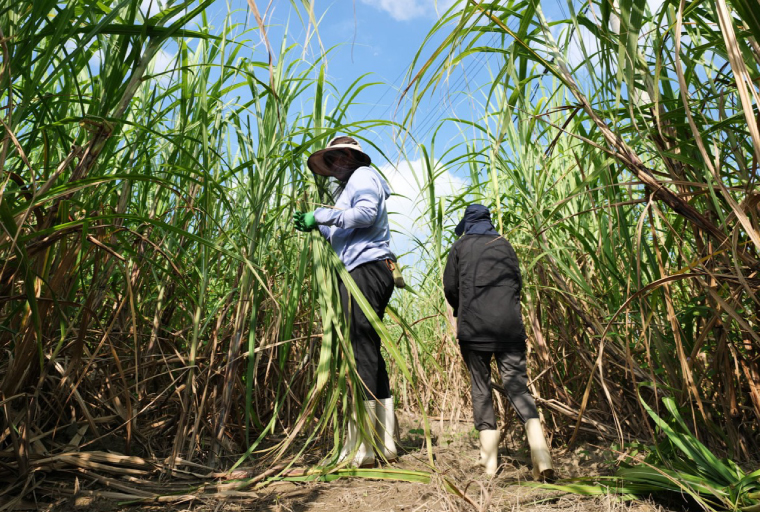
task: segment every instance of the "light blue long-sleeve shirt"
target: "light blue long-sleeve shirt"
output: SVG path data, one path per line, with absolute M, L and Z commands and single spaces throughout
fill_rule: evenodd
M 329 241 L 349 272 L 363 263 L 386 259 L 395 259 L 390 249 L 390 233 L 386 203 L 391 194 L 390 188 L 382 176 L 370 167 L 360 167 L 354 171 L 336 202 L 335 208 L 319 208 L 315 210 L 314 216 L 321 232 Z

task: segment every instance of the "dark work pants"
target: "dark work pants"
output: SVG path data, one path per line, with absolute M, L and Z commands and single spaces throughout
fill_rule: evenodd
M 390 398 L 391 393 L 386 365 L 380 351 L 381 342 L 380 337 L 354 299 L 349 302 L 349 295 L 342 281 L 339 286 L 342 306 L 345 316 L 350 325 L 349 333 L 358 373 L 365 386 L 365 398 L 369 400 Z M 384 261 L 376 261 L 361 265 L 353 269 L 350 274 L 365 297 L 379 318 L 383 319 L 385 309 L 391 297 L 394 287 L 392 273 Z
M 518 416 L 523 423 L 532 418 L 538 418 L 538 412 L 533 398 L 527 389 L 527 377 L 525 352 L 511 352 L 473 351 L 462 347 L 462 354 L 471 376 L 471 394 L 475 427 L 478 431 L 485 430 L 496 430 L 497 428 L 492 399 L 491 383 L 491 367 L 490 363 L 492 356 L 496 357 L 498 369 L 510 401 Z

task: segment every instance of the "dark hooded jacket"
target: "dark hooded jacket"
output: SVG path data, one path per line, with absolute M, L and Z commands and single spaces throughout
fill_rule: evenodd
M 460 238 L 452 245 L 444 272 L 444 290 L 446 298 L 458 319 L 458 338 L 461 344 L 472 350 L 485 350 L 502 351 L 525 350 L 525 331 L 521 315 L 520 299 L 522 283 L 518 260 L 512 245 L 493 228 L 487 208 L 481 205 L 469 205 L 456 231 Z

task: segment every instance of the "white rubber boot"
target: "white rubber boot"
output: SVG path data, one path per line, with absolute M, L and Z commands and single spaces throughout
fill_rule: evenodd
M 393 397 L 385 399 L 381 399 L 377 401 L 376 408 L 377 425 L 376 427 L 379 439 L 378 446 L 382 453 L 383 458 L 389 462 L 397 461 L 398 457 L 394 438 L 395 428 L 395 421 Z
M 359 427 L 356 420 L 357 415 L 354 409 L 348 422 L 347 429 L 346 441 L 339 457 L 339 462 L 343 462 L 356 450 L 353 460 L 349 466 L 360 468 L 374 466 L 375 458 L 374 452 L 370 440 L 375 428 L 376 408 L 376 401 L 364 401 L 365 415 L 364 433 Z
M 485 467 L 486 460 L 486 456 L 481 443 L 480 451 L 479 460 L 478 458 L 477 464 L 482 467 Z
M 549 450 L 539 418 L 534 418 L 528 420 L 525 424 L 526 435 L 531 452 L 532 468 L 533 476 L 535 480 L 554 480 L 554 472 L 550 450 Z
M 495 476 L 498 466 L 498 449 L 500 437 L 500 432 L 497 430 L 482 430 L 479 432 L 481 451 L 481 457 L 479 464 L 484 467 L 486 475 L 491 476 Z

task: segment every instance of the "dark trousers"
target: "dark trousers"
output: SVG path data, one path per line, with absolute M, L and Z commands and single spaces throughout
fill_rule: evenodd
M 369 400 L 390 398 L 391 393 L 386 365 L 380 351 L 381 342 L 380 337 L 354 299 L 349 302 L 349 295 L 342 281 L 339 286 L 343 311 L 350 326 L 349 333 L 358 373 L 365 386 L 365 398 Z M 360 265 L 349 273 L 379 318 L 383 319 L 385 309 L 391 297 L 394 287 L 392 273 L 384 261 L 376 261 Z
M 475 427 L 478 431 L 485 430 L 496 430 L 497 426 L 493 407 L 491 385 L 491 358 L 495 355 L 499 372 L 511 403 L 518 416 L 523 423 L 532 418 L 538 418 L 538 412 L 533 398 L 527 389 L 527 377 L 525 352 L 509 352 L 475 351 L 462 348 L 463 357 L 471 376 L 471 394 Z

